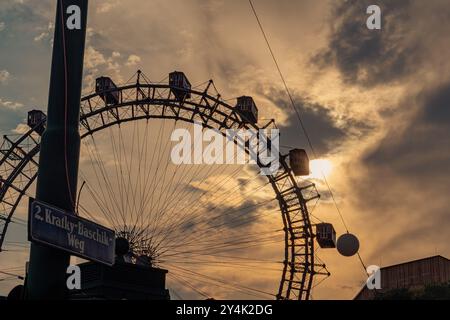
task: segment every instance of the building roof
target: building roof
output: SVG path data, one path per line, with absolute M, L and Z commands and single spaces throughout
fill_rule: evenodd
M 432 256 L 424 258 L 414 260 L 396 264 L 384 267 L 381 267 L 380 271 L 381 270 L 386 270 L 401 267 L 407 265 L 414 264 L 419 262 L 423 262 L 423 261 L 436 259 L 445 260 L 446 262 L 450 262 L 450 259 L 447 258 L 441 255 L 434 255 L 436 256 Z M 363 292 L 366 288 L 365 284 L 358 292 L 353 299 L 357 299 Z
M 429 260 L 437 258 L 446 259 L 444 260 L 450 261 L 449 259 L 441 255 L 434 255 L 436 256 L 432 256 L 424 258 L 418 259 L 397 264 L 384 267 L 381 267 L 381 270 L 383 270 L 396 267 L 405 265 L 410 264 L 416 263 L 422 261 Z

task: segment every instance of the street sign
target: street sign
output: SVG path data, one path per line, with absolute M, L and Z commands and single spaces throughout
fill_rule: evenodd
M 41 244 L 59 249 L 82 258 L 111 266 L 114 264 L 115 256 L 115 232 L 109 229 L 88 220 L 41 202 L 37 200 L 30 198 L 29 209 L 29 240 Z

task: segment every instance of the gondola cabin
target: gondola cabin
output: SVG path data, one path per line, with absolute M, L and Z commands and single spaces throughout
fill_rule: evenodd
M 114 83 L 111 78 L 107 77 L 101 77 L 96 79 L 96 92 L 103 100 L 107 105 L 113 105 L 118 104 L 120 100 L 119 95 L 119 91 Z
M 258 122 L 258 109 L 252 97 L 247 96 L 244 96 L 237 98 L 237 103 L 236 107 L 239 112 L 243 117 L 244 122 L 255 124 Z
M 336 248 L 336 233 L 334 228 L 332 224 L 328 223 L 321 223 L 316 225 L 316 239 L 320 247 L 326 249 Z
M 29 112 L 28 111 L 27 122 L 28 126 L 41 136 L 44 132 L 46 127 L 46 122 L 47 118 L 44 112 L 43 112 L 39 110 L 33 110 Z
M 171 88 L 171 92 L 174 94 L 175 98 L 179 101 L 183 101 L 186 99 L 190 99 L 191 97 L 190 91 L 191 89 L 191 84 L 184 73 L 176 71 L 169 74 L 169 84 Z
M 308 156 L 305 150 L 301 149 L 294 149 L 289 152 L 289 156 L 290 164 L 291 168 L 294 173 L 295 176 L 309 176 L 310 174 L 310 161 Z

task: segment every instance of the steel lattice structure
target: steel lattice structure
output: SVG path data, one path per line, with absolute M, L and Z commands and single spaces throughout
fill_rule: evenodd
M 185 90 L 164 84 L 142 83 L 139 71 L 135 82 L 113 89 L 119 91 L 119 103 L 109 105 L 101 98 L 101 94 L 95 93 L 83 97 L 81 103 L 80 132 L 82 139 L 106 128 L 132 121 L 155 119 L 170 119 L 189 123 L 200 122 L 205 128 L 216 129 L 225 135 L 226 129 L 261 129 L 257 124 L 249 124 L 235 108 L 222 100 L 220 95 L 214 95 L 210 92 L 214 82 L 209 82 L 203 90 L 187 90 L 191 98 L 180 101 L 173 95 L 172 90 Z M 280 154 L 280 170 L 274 175 L 267 177 L 278 201 L 284 230 L 284 259 L 277 299 L 308 300 L 313 284 L 314 275 L 329 275 L 325 265 L 316 262 L 313 227 L 308 210 L 308 203 L 320 197 L 314 184 L 306 183 L 300 184 L 290 168 L 287 155 Z M 40 137 L 32 127 L 28 132 L 14 138 L 5 137 L 1 147 L 0 172 L 1 179 L 0 190 L 0 253 L 3 246 L 9 224 L 14 222 L 13 216 L 18 206 L 37 176 Z M 274 123 L 270 122 L 264 128 Z

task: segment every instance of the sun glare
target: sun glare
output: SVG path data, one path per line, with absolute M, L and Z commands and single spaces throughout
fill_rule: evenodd
M 313 160 L 310 162 L 311 178 L 320 179 L 327 178 L 329 177 L 333 170 L 333 165 L 331 161 L 324 159 L 316 159 L 318 160 Z

